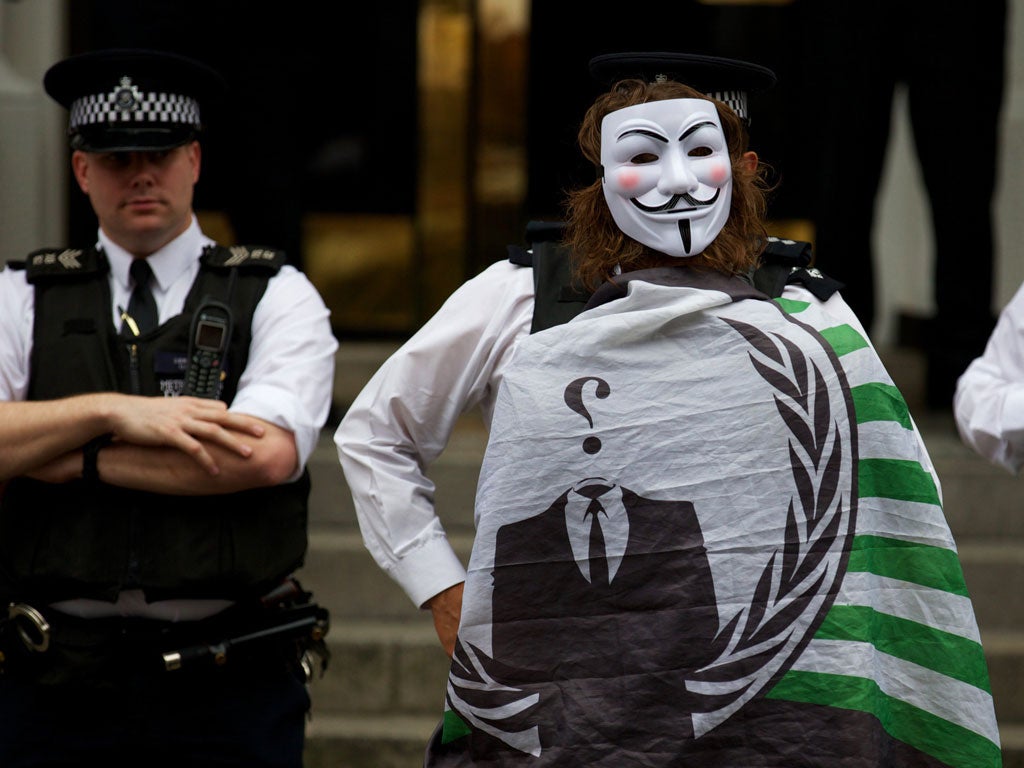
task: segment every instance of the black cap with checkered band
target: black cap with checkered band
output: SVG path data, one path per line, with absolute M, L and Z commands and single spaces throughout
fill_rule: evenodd
M 198 135 L 211 108 L 222 100 L 226 91 L 225 81 L 215 70 L 196 60 L 168 52 L 139 49 L 108 49 L 77 55 L 54 64 L 45 74 L 43 83 L 47 93 L 70 112 L 68 134 L 72 148 L 100 152 L 165 150 L 187 143 Z
M 774 71 L 760 65 L 739 60 L 705 55 L 671 52 L 624 52 L 599 55 L 591 59 L 589 66 L 591 75 L 607 87 L 622 79 L 635 78 L 650 82 L 669 80 L 682 83 L 726 103 L 745 121 L 749 123 L 748 94 L 769 89 L 776 83 Z

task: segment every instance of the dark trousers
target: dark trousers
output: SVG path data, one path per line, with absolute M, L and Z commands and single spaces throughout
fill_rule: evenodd
M 98 688 L 63 685 L 42 685 L 0 677 L 0 767 L 14 768 L 98 765 L 107 768 L 173 766 L 195 768 L 227 766 L 298 768 L 302 765 L 304 726 L 310 700 L 300 674 L 280 664 L 266 668 L 214 669 L 192 674 L 148 674 L 120 681 L 113 687 Z
M 906 87 L 915 149 L 930 207 L 935 246 L 933 277 L 936 312 L 928 358 L 944 370 L 935 372 L 949 395 L 956 376 L 982 349 L 992 326 L 993 244 L 992 201 L 996 183 L 999 117 L 1004 89 L 1006 0 L 942 6 L 909 0 L 832 0 L 826 3 L 806 2 L 811 74 L 811 117 L 819 122 L 823 146 L 817 169 L 816 253 L 818 266 L 847 285 L 842 294 L 868 329 L 875 318 L 875 277 L 871 245 L 877 194 L 889 139 L 893 92 L 898 84 Z

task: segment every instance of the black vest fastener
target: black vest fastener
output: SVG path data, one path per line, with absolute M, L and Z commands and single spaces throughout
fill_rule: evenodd
M 208 496 L 166 496 L 82 481 L 54 485 L 19 477 L 8 484 L 0 506 L 0 595 L 9 599 L 51 601 L 81 596 L 112 600 L 123 589 L 144 589 L 149 600 L 177 597 L 236 599 L 261 593 L 302 564 L 306 548 L 308 475 L 295 482 L 228 495 Z M 193 312 L 207 296 L 230 305 L 235 327 L 225 359 L 226 377 L 220 399 L 230 404 L 248 359 L 252 316 L 269 280 L 283 264 L 283 254 L 273 250 L 214 247 L 205 249 L 198 276 L 189 293 L 182 313 L 150 332 L 130 339 L 121 338 L 112 323 L 107 260 L 101 252 L 66 249 L 34 252 L 26 262 L 27 279 L 35 286 L 35 319 L 28 400 L 46 400 L 92 392 L 114 391 L 151 396 L 174 396 L 182 389 Z

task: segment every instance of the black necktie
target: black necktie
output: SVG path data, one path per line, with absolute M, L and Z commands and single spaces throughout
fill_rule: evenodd
M 586 514 L 591 516 L 591 525 L 589 545 L 589 557 L 591 584 L 595 586 L 607 586 L 609 582 L 608 564 L 606 555 L 605 542 L 598 514 L 604 511 L 602 506 L 597 499 L 593 499 L 589 504 Z
M 158 323 L 158 318 L 155 300 L 149 287 L 149 282 L 152 276 L 152 270 L 145 258 L 135 258 L 130 267 L 130 275 L 134 283 L 134 288 L 130 297 L 127 313 L 135 321 L 139 333 L 143 334 L 157 327 Z M 135 335 L 126 322 L 122 327 L 122 335 Z

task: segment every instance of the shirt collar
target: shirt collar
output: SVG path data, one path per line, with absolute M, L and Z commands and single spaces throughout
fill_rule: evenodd
M 163 292 L 196 261 L 203 247 L 213 242 L 204 236 L 194 215 L 190 225 L 183 233 L 147 257 L 157 289 Z M 100 227 L 98 235 L 98 247 L 106 254 L 114 280 L 127 290 L 130 286 L 129 269 L 135 257 L 117 244 Z

